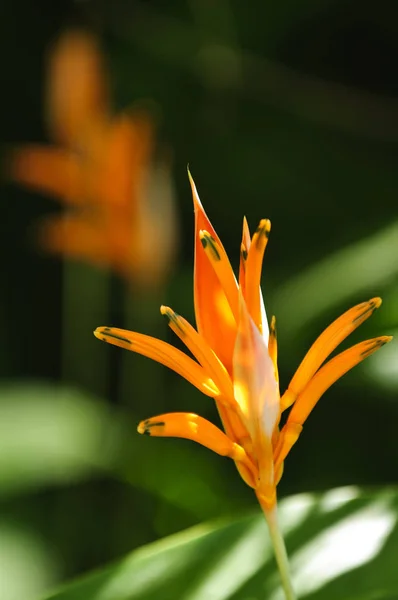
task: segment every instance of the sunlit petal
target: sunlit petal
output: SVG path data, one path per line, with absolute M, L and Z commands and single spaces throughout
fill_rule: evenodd
M 218 244 L 222 245 L 204 210 L 199 198 L 194 182 L 188 171 L 193 197 L 195 217 L 195 254 L 194 277 L 194 300 L 196 321 L 199 333 L 204 337 L 229 372 L 232 373 L 232 358 L 236 332 L 236 322 L 221 284 L 205 252 L 200 240 L 199 231 L 206 230 Z
M 100 327 L 94 331 L 94 335 L 101 340 L 148 357 L 166 366 L 179 374 L 205 394 L 212 397 L 219 397 L 219 390 L 203 368 L 197 363 L 182 352 L 169 344 L 153 337 L 118 328 Z
M 264 329 L 268 332 L 268 326 L 265 314 L 264 305 L 260 293 L 260 286 L 262 266 L 265 249 L 267 245 L 272 223 L 267 219 L 263 219 L 260 223 L 256 231 L 253 236 L 246 262 L 245 289 L 245 299 L 249 313 L 262 334 Z M 266 334 L 265 338 L 266 344 L 268 341 L 268 335 Z
M 243 222 L 242 234 L 242 238 L 240 250 L 240 255 L 239 278 L 239 286 L 244 296 L 245 296 L 245 285 L 246 277 L 245 279 L 246 266 L 246 262 L 250 248 L 251 242 L 250 233 L 246 217 L 244 217 Z
M 238 318 L 238 289 L 236 279 L 227 255 L 223 247 L 208 231 L 200 230 L 199 235 L 204 250 L 219 280 L 235 319 L 236 321 Z
M 242 447 L 230 440 L 230 438 L 216 426 L 207 420 L 193 413 L 170 413 L 161 415 L 142 421 L 138 426 L 138 433 L 154 436 L 165 437 L 175 437 L 187 439 L 194 441 L 204 446 L 222 456 L 231 457 L 234 461 L 243 463 L 250 471 L 254 480 L 256 472 L 254 465 L 251 462 Z
M 303 424 L 319 399 L 330 386 L 357 364 L 369 356 L 391 340 L 392 336 L 382 336 L 373 339 L 367 340 L 356 345 L 337 355 L 323 366 L 315 375 L 299 395 L 288 417 L 288 423 L 294 423 Z
M 226 401 L 234 408 L 235 403 L 234 399 L 232 382 L 230 377 L 224 366 L 204 339 L 184 318 L 168 307 L 162 305 L 161 313 L 167 317 L 170 327 L 183 342 L 192 353 L 198 361 L 210 375 L 216 384 Z
M 279 417 L 279 396 L 278 387 L 274 372 L 274 367 L 267 348 L 261 335 L 249 314 L 242 294 L 240 294 L 240 315 L 238 331 L 234 352 L 233 369 L 235 395 L 253 438 L 265 436 L 270 440 Z
M 271 323 L 269 329 L 268 352 L 274 366 L 275 377 L 276 381 L 279 381 L 278 369 L 277 360 L 277 340 L 276 321 L 276 317 L 272 315 Z
M 347 311 L 332 323 L 318 338 L 307 353 L 296 372 L 281 400 L 282 411 L 293 403 L 322 364 L 335 348 L 354 330 L 373 314 L 374 310 L 381 305 L 381 298 L 373 298 L 368 301 L 357 305 Z
M 303 428 L 300 424 L 293 422 L 287 422 L 280 433 L 279 441 L 274 451 L 274 463 L 275 473 L 277 473 L 280 468 L 283 464 L 283 462 L 290 451 L 292 447 L 296 442 Z

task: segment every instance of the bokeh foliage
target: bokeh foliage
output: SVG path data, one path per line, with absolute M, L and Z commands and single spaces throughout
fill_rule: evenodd
M 34 229 L 36 218 L 59 209 L 53 201 L 6 183 L 2 186 L 1 263 L 3 278 L 0 309 L 1 428 L 0 493 L 5 538 L 15 560 L 12 566 L 0 573 L 1 598 L 32 600 L 53 584 L 117 558 L 143 544 L 209 519 L 236 515 L 256 505 L 231 463 L 185 441 L 140 439 L 135 432 L 136 421 L 165 410 L 191 410 L 216 421 L 214 406 L 178 377 L 143 358 L 101 345 L 90 332 L 101 323 L 127 327 L 172 340 L 157 310 L 161 303 L 169 304 L 192 321 L 192 208 L 186 175 L 188 161 L 208 213 L 236 266 L 238 258 L 241 222 L 245 213 L 253 230 L 262 216 L 271 218 L 273 226 L 264 269 L 264 293 L 268 314 L 277 314 L 282 388 L 286 385 L 311 342 L 331 320 L 350 305 L 378 294 L 384 298 L 382 309 L 352 338 L 398 333 L 398 254 L 397 171 L 398 113 L 396 65 L 398 56 L 396 6 L 391 2 L 319 0 L 245 3 L 197 0 L 170 3 L 90 0 L 86 2 L 7 0 L 0 7 L 1 55 L 1 98 L 0 125 L 4 158 L 10 144 L 29 141 L 47 142 L 43 108 L 45 54 L 58 33 L 70 25 L 87 25 L 99 35 L 111 72 L 115 111 L 136 104 L 148 106 L 157 120 L 159 141 L 171 151 L 181 230 L 180 255 L 167 288 L 144 294 L 112 276 L 85 265 L 67 264 L 36 251 Z M 384 486 L 396 482 L 398 455 L 396 447 L 398 351 L 394 342 L 327 392 L 305 427 L 305 433 L 287 462 L 279 494 L 310 492 L 347 484 Z

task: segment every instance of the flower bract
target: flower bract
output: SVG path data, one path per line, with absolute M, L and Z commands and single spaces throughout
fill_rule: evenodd
M 347 336 L 363 323 L 381 304 L 381 298 L 373 298 L 348 310 L 325 329 L 308 351 L 283 394 L 279 390 L 277 338 L 275 316 L 268 323 L 260 285 L 263 258 L 272 225 L 268 219 L 262 220 L 252 236 L 244 218 L 240 250 L 239 276 L 237 280 L 224 248 L 202 206 L 193 180 L 189 174 L 193 197 L 195 217 L 194 297 L 196 328 L 169 307 L 161 306 L 161 312 L 168 320 L 169 326 L 185 345 L 194 358 L 165 342 L 143 334 L 111 327 L 98 327 L 95 334 L 99 339 L 151 358 L 174 370 L 207 396 L 214 398 L 222 425 L 222 429 L 198 415 L 187 412 L 162 414 L 142 421 L 138 427 L 138 432 L 152 436 L 179 437 L 195 441 L 219 454 L 233 459 L 244 481 L 253 488 L 262 506 L 269 511 L 275 506 L 277 485 L 282 475 L 286 457 L 299 438 L 306 420 L 320 398 L 331 385 L 353 367 L 389 341 L 391 337 L 381 336 L 361 342 L 329 359 L 331 354 Z M 290 408 L 287 419 L 281 413 Z

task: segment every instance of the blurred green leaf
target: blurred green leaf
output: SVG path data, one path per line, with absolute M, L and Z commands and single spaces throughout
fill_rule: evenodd
M 2 519 L 0 523 L 0 593 L 2 600 L 30 600 L 34 598 L 45 589 L 54 584 L 59 572 L 59 562 L 54 554 L 54 549 L 47 545 L 38 533 L 32 531 L 20 524 Z
M 137 600 L 161 599 L 201 600 L 209 598 L 213 600 L 237 600 L 252 599 L 282 600 L 278 579 L 265 523 L 259 511 L 257 515 L 250 515 L 231 522 L 219 522 L 202 525 L 152 544 L 135 551 L 117 563 L 71 584 L 48 598 L 48 600 Z M 385 600 L 395 598 L 398 591 L 396 560 L 398 549 L 398 490 L 388 489 L 365 493 L 353 487 L 332 490 L 321 495 L 301 494 L 280 502 L 280 518 L 290 556 L 294 584 L 299 597 L 314 600 Z
M 398 387 L 398 329 L 389 331 L 389 333 L 394 336 L 394 341 L 386 347 L 386 351 L 382 355 L 377 353 L 374 358 L 369 364 L 365 372 L 367 378 L 386 389 L 396 390 Z M 397 400 L 395 393 L 392 397 Z
M 230 487 L 229 470 L 220 466 L 219 459 L 199 446 L 175 440 L 164 441 L 148 440 L 138 435 L 135 430 L 136 422 L 133 415 L 125 411 L 107 407 L 105 403 L 80 390 L 43 383 L 32 382 L 24 384 L 11 383 L 0 387 L 0 498 L 49 485 L 58 485 L 81 480 L 100 472 L 143 490 L 160 499 L 191 517 L 190 523 L 220 515 L 220 504 L 225 510 L 237 510 L 242 504 L 242 498 L 235 498 Z M 182 480 L 174 476 L 176 469 L 186 474 Z M 170 533 L 170 523 L 166 524 L 166 532 Z
M 110 446 L 113 422 L 106 405 L 75 389 L 70 389 L 44 383 L 3 384 L 0 390 L 0 496 L 48 484 L 63 483 L 86 476 L 96 469 L 107 467 L 111 457 Z
M 313 319 L 340 302 L 345 301 L 359 294 L 372 294 L 377 289 L 381 289 L 393 281 L 398 273 L 398 223 L 397 221 L 375 234 L 334 253 L 311 266 L 306 270 L 291 279 L 279 289 L 274 298 L 274 305 L 277 309 L 278 319 L 283 322 L 285 331 L 292 337 Z

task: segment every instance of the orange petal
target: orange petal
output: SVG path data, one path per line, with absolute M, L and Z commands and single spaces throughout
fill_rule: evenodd
M 223 426 L 229 438 L 238 443 L 246 446 L 250 439 L 249 435 L 236 412 L 237 408 L 231 379 L 225 368 L 200 334 L 184 319 L 168 307 L 162 306 L 161 313 L 168 317 L 170 327 L 184 343 L 207 372 L 220 391 L 220 396 L 216 399 L 216 403 Z
M 218 278 L 226 297 L 235 320 L 237 322 L 239 309 L 238 308 L 238 286 L 228 257 L 222 245 L 206 230 L 199 230 L 199 237 L 205 252 Z
M 165 306 L 161 306 L 160 313 L 167 317 L 170 327 L 183 342 L 206 371 L 217 386 L 226 402 L 233 410 L 236 406 L 231 378 L 223 365 L 204 339 L 186 320 L 170 308 Z
M 109 206 L 112 211 L 116 207 L 123 208 L 126 212 L 126 218 L 133 220 L 137 212 L 137 204 L 139 200 L 146 199 L 141 192 L 148 169 L 152 144 L 152 127 L 149 119 L 139 116 L 134 119 L 132 115 L 124 114 L 115 119 L 109 126 L 104 143 L 99 148 L 99 154 L 93 175 L 93 197 L 104 204 Z
M 269 326 L 264 321 L 264 316 L 262 313 L 263 304 L 260 291 L 261 273 L 264 253 L 268 242 L 269 235 L 271 228 L 271 222 L 267 219 L 263 219 L 260 223 L 253 237 L 248 254 L 246 262 L 245 279 L 245 299 L 249 313 L 261 333 Z
M 303 428 L 300 424 L 293 422 L 287 422 L 280 433 L 279 440 L 274 452 L 274 465 L 275 473 L 277 474 L 280 469 L 283 468 L 283 462 L 300 435 Z M 281 472 L 279 479 L 276 475 L 276 482 L 277 484 L 282 474 Z
M 232 358 L 236 332 L 236 323 L 224 291 L 216 274 L 206 255 L 199 236 L 200 230 L 206 230 L 218 244 L 222 245 L 201 204 L 193 179 L 188 170 L 188 174 L 193 196 L 195 216 L 195 254 L 194 277 L 194 295 L 195 313 L 198 331 L 206 340 L 229 372 L 232 373 Z
M 195 414 L 189 413 L 170 413 L 154 417 L 141 422 L 138 426 L 138 432 L 152 436 L 167 437 L 175 437 L 192 440 L 200 444 L 222 456 L 226 456 L 231 458 L 239 464 L 245 467 L 244 472 L 248 474 L 248 485 L 254 488 L 256 476 L 256 470 L 253 464 L 248 457 L 242 447 L 235 443 L 213 424 L 207 420 Z
M 48 91 L 48 105 L 47 110 L 50 129 L 54 138 L 64 144 L 75 145 L 84 133 L 87 123 L 107 113 L 108 97 L 107 83 L 100 53 L 96 39 L 87 32 L 75 30 L 64 33 L 60 38 L 53 49 L 49 64 Z
M 254 454 L 258 462 L 259 471 L 258 492 L 272 503 L 275 495 L 274 484 L 272 438 L 274 430 L 279 420 L 279 392 L 274 373 L 274 368 L 264 340 L 249 314 L 242 294 L 240 292 L 240 318 L 233 359 L 235 397 L 241 409 L 243 421 L 251 436 Z
M 373 314 L 374 310 L 381 305 L 381 299 L 376 297 L 355 306 L 347 311 L 337 319 L 319 336 L 305 356 L 290 383 L 288 389 L 282 397 L 281 402 L 282 411 L 292 404 L 305 387 L 322 364 L 335 348 L 354 330 Z
M 76 258 L 77 257 L 86 259 L 91 262 L 98 258 L 97 262 L 109 261 L 106 244 L 100 226 L 92 222 L 81 215 L 77 214 L 70 214 L 59 217 L 51 217 L 43 219 L 39 225 L 39 234 L 41 246 L 51 252 L 59 253 Z
M 274 366 L 275 377 L 276 381 L 279 381 L 278 369 L 277 360 L 277 342 L 276 321 L 276 317 L 272 316 L 269 332 L 268 351 Z
M 382 336 L 359 343 L 336 356 L 325 364 L 314 376 L 304 389 L 299 395 L 289 415 L 287 423 L 303 424 L 318 401 L 325 391 L 336 381 L 357 364 L 373 353 L 391 340 L 392 336 Z
M 65 150 L 37 145 L 27 145 L 13 151 L 10 155 L 7 168 L 9 177 L 33 190 L 53 196 L 58 199 L 74 205 L 82 203 L 82 173 L 79 158 L 70 152 Z
M 239 286 L 242 292 L 245 297 L 245 282 L 246 262 L 251 243 L 250 233 L 246 217 L 244 217 L 243 222 L 242 239 L 240 251 L 240 257 L 239 280 Z
M 169 344 L 153 337 L 117 328 L 103 327 L 99 327 L 94 331 L 94 335 L 101 340 L 148 357 L 160 363 L 173 370 L 186 379 L 206 395 L 213 397 L 219 396 L 219 390 L 201 366 L 182 352 Z
M 133 255 L 131 251 L 131 239 L 134 232 L 129 228 L 129 224 L 124 220 L 111 224 L 103 216 L 89 213 L 81 214 L 70 214 L 60 217 L 54 217 L 43 219 L 39 226 L 39 234 L 40 244 L 45 250 L 71 258 L 81 260 L 102 267 L 110 267 L 116 270 L 120 275 L 129 275 L 134 267 L 133 260 L 139 262 L 139 254 Z
M 263 339 L 249 314 L 242 294 L 240 294 L 240 317 L 234 352 L 233 363 L 234 370 L 233 374 L 235 397 L 247 422 L 247 427 L 253 438 L 264 437 L 270 440 L 279 416 L 279 396 L 278 387 L 274 372 L 274 367 Z

